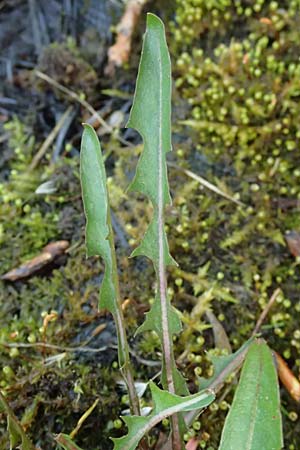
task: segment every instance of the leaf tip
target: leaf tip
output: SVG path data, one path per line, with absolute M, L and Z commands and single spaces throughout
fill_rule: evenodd
M 161 28 L 164 29 L 164 25 L 161 19 L 156 15 L 152 13 L 147 13 L 147 27 L 154 27 L 156 26 Z

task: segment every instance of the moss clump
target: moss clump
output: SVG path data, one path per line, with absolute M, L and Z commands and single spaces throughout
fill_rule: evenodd
M 204 176 L 245 204 L 237 206 L 201 189 L 194 181 L 184 188 L 188 194 L 176 195 L 175 184 L 175 205 L 180 207 L 182 222 L 176 231 L 174 254 L 186 245 L 189 253 L 179 262 L 185 273 L 176 272 L 184 280 L 183 289 L 188 292 L 188 282 L 197 287 L 197 280 L 189 275 L 209 261 L 206 277 L 211 279 L 211 286 L 216 285 L 228 290 L 238 303 L 225 305 L 211 301 L 216 313 L 226 317 L 225 326 L 232 343 L 237 346 L 249 334 L 261 310 L 276 287 L 281 286 L 282 293 L 271 313 L 264 334 L 273 348 L 287 357 L 289 365 L 296 373 L 299 369 L 299 346 L 293 336 L 297 330 L 300 317 L 298 296 L 299 264 L 288 250 L 284 235 L 291 230 L 299 232 L 300 222 L 297 204 L 300 197 L 298 149 L 300 145 L 299 107 L 299 41 L 300 5 L 298 1 L 285 2 L 263 1 L 213 2 L 192 0 L 187 2 L 178 1 L 174 21 L 169 25 L 175 36 L 174 54 L 176 97 L 186 98 L 186 111 L 183 115 L 181 106 L 178 128 L 177 156 L 180 164 Z M 287 419 L 285 423 L 286 448 L 299 447 L 299 439 L 292 423 Z M 283 405 L 289 411 L 294 409 L 292 403 L 283 391 Z M 186 134 L 192 139 L 181 139 Z M 199 294 L 205 290 L 203 284 Z M 217 442 L 212 431 L 212 439 Z

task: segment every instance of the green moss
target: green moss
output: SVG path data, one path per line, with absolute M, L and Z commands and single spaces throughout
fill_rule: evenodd
M 175 16 L 170 28 L 175 37 L 172 49 L 175 68 L 176 98 L 186 98 L 186 112 L 182 115 L 182 104 L 177 132 L 192 139 L 178 145 L 179 163 L 208 179 L 244 203 L 239 207 L 195 186 L 187 195 L 178 191 L 177 186 L 187 182 L 177 178 L 174 184 L 174 204 L 182 209 L 176 239 L 170 241 L 174 243 L 173 254 L 178 255 L 181 242 L 189 242 L 189 252 L 177 259 L 185 273 L 187 293 L 189 281 L 195 287 L 196 279 L 189 275 L 205 262 L 211 263 L 205 277 L 209 285 L 214 286 L 220 272 L 225 276 L 217 282 L 224 289 L 228 288 L 238 303 L 224 305 L 224 300 L 212 302 L 214 311 L 225 315 L 225 327 L 232 344 L 239 345 L 250 334 L 259 315 L 275 288 L 280 286 L 283 294 L 271 311 L 263 331 L 271 346 L 279 352 L 287 356 L 290 367 L 296 370 L 299 353 L 292 338 L 300 318 L 297 310 L 299 269 L 298 264 L 287 248 L 285 233 L 290 230 L 299 231 L 300 225 L 297 201 L 300 196 L 298 175 L 299 121 L 299 42 L 300 3 L 296 1 L 285 2 L 256 1 L 251 5 L 245 1 L 208 2 L 192 0 L 187 2 L 178 1 Z M 284 424 L 291 443 L 299 445 L 297 434 L 288 420 Z M 291 408 L 292 402 L 284 393 L 283 404 Z M 217 437 L 212 430 L 212 444 L 216 445 Z M 203 285 L 198 295 L 208 287 Z M 192 338 L 189 334 L 189 349 Z

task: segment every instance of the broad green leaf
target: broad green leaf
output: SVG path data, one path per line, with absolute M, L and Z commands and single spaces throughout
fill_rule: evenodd
M 153 14 L 147 14 L 147 26 L 144 39 L 133 104 L 127 126 L 136 129 L 143 138 L 144 147 L 138 162 L 136 174 L 128 190 L 140 192 L 149 198 L 153 207 L 153 217 L 140 244 L 133 252 L 132 256 L 144 255 L 152 260 L 155 269 L 158 285 L 157 292 L 154 303 L 144 322 L 138 331 L 155 330 L 161 340 L 163 351 L 162 383 L 165 388 L 167 387 L 166 374 L 170 365 L 176 393 L 184 395 L 188 393 L 184 380 L 176 368 L 172 348 L 172 335 L 181 331 L 181 322 L 167 295 L 166 277 L 165 270 L 167 265 L 176 264 L 170 254 L 166 234 L 164 228 L 164 209 L 171 201 L 168 185 L 166 155 L 171 149 L 171 65 L 165 35 L 164 26 L 161 20 Z
M 7 429 L 9 434 L 10 444 L 10 450 L 15 449 L 16 445 L 21 444 L 20 449 L 23 450 L 35 450 L 35 447 L 27 436 L 22 426 L 11 408 L 3 395 L 0 390 L 0 409 L 6 413 L 7 417 Z
M 153 406 L 153 411 L 148 417 L 130 416 L 122 417 L 128 428 L 128 434 L 124 437 L 112 439 L 114 443 L 114 450 L 134 450 L 143 436 L 147 433 L 157 424 L 162 420 L 179 412 L 190 411 L 196 409 L 203 409 L 215 400 L 215 394 L 209 390 L 202 391 L 196 394 L 184 397 L 181 397 L 159 389 L 151 380 L 149 384 L 151 390 L 154 407 Z
M 248 450 L 279 450 L 283 447 L 282 430 L 278 384 L 277 375 L 271 351 L 263 340 L 258 340 L 251 345 L 247 355 L 243 367 L 240 380 L 233 401 L 231 408 L 227 416 L 222 434 L 219 450 L 235 450 L 239 449 Z
M 95 131 L 90 125 L 85 124 L 82 138 L 82 142 L 80 156 L 80 165 L 82 192 L 83 201 L 86 218 L 86 240 L 87 256 L 99 255 L 104 259 L 105 265 L 105 271 L 100 293 L 100 297 L 99 308 L 106 308 L 114 315 L 118 308 L 116 287 L 113 281 L 115 276 L 111 243 L 112 239 L 112 233 L 110 219 L 109 204 L 105 169 L 99 141 Z
M 60 433 L 60 434 L 55 437 L 56 442 L 65 450 L 83 450 L 77 445 L 76 445 L 69 435 Z

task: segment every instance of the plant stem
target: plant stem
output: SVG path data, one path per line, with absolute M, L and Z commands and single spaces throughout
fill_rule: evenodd
M 165 366 L 167 385 L 170 392 L 175 394 L 175 386 L 173 376 L 173 368 L 175 364 L 172 337 L 170 332 L 168 312 L 167 281 L 165 266 L 164 233 L 164 217 L 163 188 L 163 170 L 162 163 L 163 159 L 162 152 L 162 133 L 161 122 L 162 118 L 160 118 L 159 129 L 159 138 L 158 171 L 159 169 L 158 178 L 158 239 L 159 251 L 158 274 L 158 282 L 161 306 L 162 334 L 162 343 L 163 355 Z M 182 449 L 178 418 L 178 414 L 171 416 L 172 434 L 172 450 L 180 450 Z M 159 98 L 160 104 L 160 112 L 162 107 L 162 102 L 161 91 Z M 159 72 L 161 77 L 161 69 Z
M 173 346 L 173 342 L 169 326 L 167 288 L 167 280 L 165 266 L 164 232 L 164 202 L 163 195 L 164 191 L 163 180 L 163 132 L 162 127 L 163 119 L 162 114 L 163 102 L 161 85 L 162 87 L 162 62 L 159 57 L 158 61 L 160 69 L 159 72 L 159 87 L 159 129 L 158 162 L 158 240 L 159 250 L 158 277 L 159 291 L 161 304 L 162 336 L 162 346 L 165 365 L 167 384 L 169 392 L 176 394 L 173 374 L 173 368 L 175 364 Z M 178 418 L 178 414 L 171 416 L 172 432 L 172 450 L 180 450 L 182 449 Z
M 129 349 L 125 326 L 125 321 L 123 313 L 120 292 L 116 256 L 114 242 L 114 238 L 111 220 L 110 209 L 107 213 L 107 218 L 109 230 L 109 234 L 108 238 L 111 250 L 113 271 L 113 281 L 117 295 L 117 304 L 118 306 L 114 318 L 116 326 L 118 342 L 118 352 L 120 369 L 128 390 L 131 414 L 134 415 L 140 415 L 140 408 L 139 401 L 135 386 L 129 354 Z
M 159 290 L 161 303 L 162 323 L 163 334 L 162 345 L 164 362 L 165 366 L 167 385 L 169 392 L 176 394 L 173 376 L 173 368 L 175 364 L 173 349 L 173 343 L 169 329 L 168 310 L 167 287 L 166 275 L 164 266 L 163 249 L 163 243 L 160 238 L 159 243 L 160 257 L 158 275 Z M 178 415 L 176 414 L 171 416 L 172 436 L 172 450 L 180 450 L 182 449 L 180 432 L 179 427 Z M 159 238 L 162 237 L 160 232 Z M 162 257 L 160 256 L 162 251 Z

